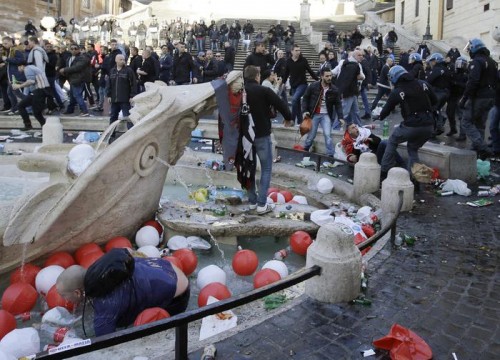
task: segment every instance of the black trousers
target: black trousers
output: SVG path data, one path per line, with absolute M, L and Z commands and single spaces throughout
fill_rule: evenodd
M 18 110 L 23 120 L 24 125 L 27 127 L 32 127 L 31 122 L 26 108 L 31 106 L 32 108 L 33 114 L 42 127 L 45 123 L 45 119 L 42 113 L 44 109 L 47 95 L 45 89 L 36 89 L 31 93 L 27 96 L 22 99 L 18 104 Z

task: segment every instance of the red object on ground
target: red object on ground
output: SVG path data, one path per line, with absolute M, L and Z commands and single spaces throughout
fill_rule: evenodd
M 286 203 L 290 202 L 293 198 L 293 194 L 291 192 L 284 190 L 278 192 L 280 193 L 284 196 L 285 200 Z
M 364 224 L 360 227 L 362 227 L 362 230 L 367 237 L 369 238 L 375 234 L 375 230 L 374 230 L 373 226 L 372 226 L 368 224 Z
M 1 309 L 0 310 L 0 340 L 7 334 L 16 328 L 17 325 L 15 317 L 9 312 L 5 310 Z
M 76 259 L 77 264 L 82 265 L 82 261 L 90 254 L 95 252 L 99 252 L 102 253 L 102 250 L 97 244 L 93 243 L 88 243 L 83 245 L 78 249 L 77 249 L 74 255 L 75 261 Z
M 281 191 L 279 189 L 274 187 L 270 187 L 267 192 L 267 196 L 268 196 L 273 192 L 277 192 Z
M 433 174 L 431 178 L 433 180 L 435 180 L 440 179 L 440 173 L 438 168 L 433 168 Z
M 87 254 L 79 264 L 80 265 L 85 268 L 87 269 L 101 257 L 105 254 L 104 253 L 101 249 L 100 251 L 98 251 Z
M 312 244 L 312 240 L 310 236 L 307 232 L 303 231 L 296 231 L 291 235 L 290 240 L 290 245 L 292 250 L 299 255 L 306 255 L 308 247 Z
M 370 251 L 372 247 L 370 246 L 366 247 L 365 249 L 361 250 L 361 255 L 363 256 Z
M 32 310 L 36 303 L 38 297 L 38 293 L 34 287 L 26 283 L 19 282 L 10 285 L 4 292 L 2 296 L 1 303 L 3 309 L 7 311 L 13 315 L 17 315 Z
M 357 233 L 354 237 L 354 241 L 355 245 L 357 245 L 361 243 L 367 239 L 360 233 Z
M 303 151 L 305 150 L 303 146 L 299 144 L 295 144 L 293 147 L 293 149 Z
M 232 267 L 234 271 L 237 275 L 244 276 L 248 276 L 254 273 L 258 266 L 258 258 L 255 252 L 251 250 L 246 249 L 237 251 L 233 258 L 232 263 Z
M 275 282 L 281 280 L 280 274 L 276 271 L 268 268 L 260 270 L 254 277 L 253 284 L 255 289 L 262 287 Z
M 211 296 L 219 300 L 223 300 L 231 297 L 231 293 L 225 285 L 221 283 L 217 282 L 213 282 L 202 288 L 198 296 L 198 307 L 202 307 L 206 305 L 208 300 L 208 297 Z
M 179 258 L 172 256 L 163 256 L 162 259 L 170 262 L 182 271 L 184 272 L 182 262 Z
M 74 309 L 75 304 L 71 302 L 64 299 L 58 292 L 56 288 L 56 285 L 53 285 L 46 295 L 46 301 L 49 308 L 50 309 L 51 309 L 57 306 L 63 307 L 67 309 L 68 311 L 72 312 Z
M 11 274 L 10 279 L 11 284 L 20 282 L 29 284 L 35 287 L 36 276 L 41 269 L 40 267 L 28 263 L 18 268 Z
M 163 232 L 163 228 L 161 224 L 158 221 L 154 220 L 148 220 L 150 221 L 146 221 L 142 226 L 153 226 L 158 232 L 159 236 L 161 236 Z
M 433 357 L 431 348 L 429 346 L 424 340 L 415 333 L 408 329 L 398 324 L 393 324 L 388 335 L 379 339 L 373 341 L 373 345 L 378 348 L 388 350 L 390 351 L 390 356 L 392 360 L 429 360 Z
M 140 313 L 137 317 L 134 322 L 134 326 L 138 326 L 143 325 L 149 323 L 155 322 L 162 319 L 170 317 L 170 315 L 167 311 L 162 308 L 158 307 L 152 307 L 154 308 L 150 308 L 146 309 Z
M 128 248 L 132 249 L 133 248 L 131 243 L 129 239 L 125 237 L 119 236 L 111 239 L 106 243 L 104 251 L 107 252 L 114 248 Z
M 177 258 L 181 261 L 182 265 L 182 269 L 186 276 L 188 276 L 192 274 L 195 270 L 197 266 L 198 262 L 197 256 L 196 255 L 192 250 L 183 248 L 185 249 L 180 249 L 175 251 L 173 255 L 173 256 Z
M 279 192 L 273 192 L 268 194 L 268 197 L 273 200 L 274 203 L 284 203 L 286 202 L 284 196 Z
M 53 265 L 58 265 L 66 269 L 70 266 L 75 265 L 76 263 L 74 259 L 70 253 L 60 251 L 62 252 L 57 252 L 53 254 L 45 261 L 44 266 L 45 267 Z

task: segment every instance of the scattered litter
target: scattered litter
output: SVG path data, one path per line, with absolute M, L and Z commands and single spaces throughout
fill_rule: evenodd
M 453 179 L 448 179 L 448 180 L 441 184 L 441 188 L 442 192 L 447 192 L 451 191 L 459 195 L 466 196 L 470 196 L 472 191 L 468 188 L 467 184 L 463 181 L 458 179 L 452 180 Z
M 482 207 L 494 204 L 492 200 L 484 199 L 479 199 L 479 200 L 467 202 L 466 204 L 472 207 Z
M 364 358 L 365 357 L 372 356 L 376 354 L 374 350 L 372 349 L 368 349 L 370 350 L 366 350 L 362 352 Z
M 490 162 L 486 160 L 486 161 L 480 160 L 482 159 L 477 159 L 477 174 L 478 178 L 485 178 L 490 175 Z
M 14 139 L 20 140 L 18 139 L 23 139 L 31 137 L 32 136 L 24 133 L 21 134 L 16 136 L 12 136 L 9 138 Z
M 431 348 L 429 346 L 420 336 L 408 329 L 398 324 L 394 324 L 391 328 L 389 334 L 384 337 L 373 341 L 373 345 L 378 348 L 390 351 L 390 359 L 412 359 L 429 360 L 433 357 Z
M 267 310 L 272 310 L 277 308 L 287 302 L 287 298 L 286 295 L 282 294 L 272 294 L 265 297 L 264 298 L 264 308 Z
M 302 161 L 301 162 L 296 164 L 296 166 L 301 167 L 305 167 L 316 166 L 316 162 L 310 160 L 310 157 L 304 157 Z
M 458 359 L 455 353 L 453 351 L 452 355 L 454 360 L 458 360 Z
M 357 304 L 367 306 L 371 306 L 372 302 L 372 301 L 366 298 L 365 297 L 364 295 L 360 295 L 359 297 L 355 299 L 350 302 L 352 304 Z
M 38 138 L 42 137 L 42 132 L 38 131 L 34 132 L 33 136 L 34 138 Z
M 72 141 L 73 143 L 82 144 L 87 144 L 91 143 L 96 142 L 98 141 L 100 137 L 100 133 L 96 132 L 79 132 L 78 136 L 74 139 Z

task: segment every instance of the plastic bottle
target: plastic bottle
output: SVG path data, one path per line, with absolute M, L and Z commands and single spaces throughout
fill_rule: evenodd
M 12 75 L 12 84 L 18 84 L 18 81 L 16 77 L 14 76 L 16 75 Z
M 382 132 L 382 136 L 385 140 L 386 139 L 389 137 L 389 124 L 387 120 L 385 120 L 383 124 Z
M 382 214 L 382 209 L 380 208 L 370 214 L 371 225 L 372 224 L 379 222 L 381 218 Z
M 42 323 L 40 327 L 41 332 L 50 337 L 53 341 L 57 343 L 61 343 L 65 338 L 66 337 L 72 337 L 76 338 L 77 336 L 74 330 L 68 327 L 60 327 L 52 325 L 48 323 Z
M 29 321 L 40 321 L 43 315 L 43 312 L 32 311 L 28 311 L 17 315 L 16 314 L 15 319 L 18 321 L 24 322 Z
M 274 255 L 273 259 L 275 260 L 279 260 L 281 261 L 288 256 L 290 250 L 287 246 L 287 248 L 282 249 L 276 252 Z

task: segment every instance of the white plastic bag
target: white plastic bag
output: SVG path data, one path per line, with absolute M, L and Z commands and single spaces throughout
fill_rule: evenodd
M 77 321 L 81 319 L 81 316 L 76 317 L 69 312 L 66 308 L 62 307 L 56 306 L 45 313 L 42 318 L 42 323 L 49 323 L 61 326 L 73 326 Z
M 441 187 L 442 187 L 442 191 L 452 191 L 457 194 L 459 195 L 466 196 L 470 196 L 472 191 L 468 188 L 467 184 L 463 181 L 458 179 L 452 180 L 453 179 L 449 179 L 443 183 Z
M 322 226 L 328 223 L 334 222 L 335 218 L 335 217 L 331 215 L 332 211 L 332 209 L 327 209 L 325 210 L 317 210 L 312 212 L 311 215 L 311 221 L 318 225 L 318 226 Z

